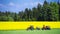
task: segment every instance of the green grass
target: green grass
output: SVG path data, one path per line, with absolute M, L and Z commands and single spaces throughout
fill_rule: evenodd
M 32 30 L 34 31 L 28 30 L 30 31 L 24 30 L 0 30 L 0 34 L 60 34 L 60 29 L 53 29 L 49 30 Z

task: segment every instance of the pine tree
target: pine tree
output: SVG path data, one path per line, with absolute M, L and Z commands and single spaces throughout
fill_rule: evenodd
M 44 21 L 49 20 L 46 18 L 48 18 L 47 14 L 48 6 L 49 5 L 47 1 L 45 0 L 43 5 L 42 12 L 43 10 L 43 14 L 44 18 L 43 16 L 44 20 L 43 18 Z
M 57 1 L 59 2 L 57 2 L 59 6 L 59 22 L 60 20 L 60 4 L 59 0 Z
M 37 21 L 43 21 L 43 12 L 42 14 L 43 10 L 42 12 L 42 7 L 40 3 L 39 2 L 37 6 L 38 14 L 37 12 L 38 18 L 37 16 Z
M 51 2 L 53 3 L 50 3 L 51 9 L 51 15 L 52 13 L 51 19 L 54 21 L 58 21 L 59 19 L 59 8 L 58 4 L 54 2 L 55 3 Z

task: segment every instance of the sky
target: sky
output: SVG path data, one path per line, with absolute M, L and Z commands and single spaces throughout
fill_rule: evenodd
M 30 8 L 30 9 L 37 6 L 37 5 L 39 2 L 42 6 L 44 1 L 45 0 L 0 0 L 0 11 L 5 11 L 18 12 L 24 10 L 26 8 Z M 53 1 L 56 2 L 58 0 L 46 0 L 49 2 Z

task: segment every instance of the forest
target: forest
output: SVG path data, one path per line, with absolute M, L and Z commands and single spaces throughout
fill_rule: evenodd
M 50 3 L 45 0 L 42 6 L 39 2 L 37 6 L 38 7 L 33 7 L 32 9 L 28 8 L 24 8 L 26 9 L 23 11 L 17 12 L 19 13 L 9 12 L 11 11 L 6 11 L 4 12 L 0 11 L 0 21 L 60 21 L 60 2 L 59 1 L 57 2 L 50 2 Z

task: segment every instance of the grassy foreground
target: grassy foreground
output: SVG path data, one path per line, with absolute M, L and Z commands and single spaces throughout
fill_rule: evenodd
M 53 29 L 51 30 L 32 30 L 34 31 L 28 30 L 30 31 L 22 30 L 4 30 L 2 31 L 1 29 L 0 34 L 60 34 L 60 29 Z

